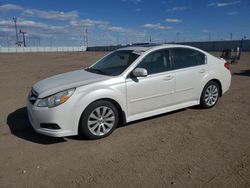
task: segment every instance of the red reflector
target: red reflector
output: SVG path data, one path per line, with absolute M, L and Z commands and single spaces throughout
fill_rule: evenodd
M 225 64 L 224 62 L 224 67 L 228 69 L 229 71 L 230 69 L 230 65 L 227 61 Z

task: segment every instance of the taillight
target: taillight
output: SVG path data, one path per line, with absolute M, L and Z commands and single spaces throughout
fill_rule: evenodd
M 230 65 L 227 61 L 225 64 L 224 62 L 224 67 L 228 69 L 229 71 L 230 69 Z

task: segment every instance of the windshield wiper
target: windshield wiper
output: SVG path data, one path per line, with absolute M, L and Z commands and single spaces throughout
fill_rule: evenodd
M 93 72 L 106 75 L 107 74 L 103 71 L 102 70 L 90 67 L 85 70 L 92 72 L 93 70 Z

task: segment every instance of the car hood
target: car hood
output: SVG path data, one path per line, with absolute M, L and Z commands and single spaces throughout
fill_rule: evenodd
M 88 72 L 84 70 L 76 70 L 78 71 L 74 71 L 57 75 L 50 77 L 40 81 L 35 84 L 34 83 L 33 89 L 39 94 L 38 98 L 43 98 L 61 91 L 72 88 L 89 84 L 97 82 L 106 80 L 110 78 L 109 76 L 102 75 Z

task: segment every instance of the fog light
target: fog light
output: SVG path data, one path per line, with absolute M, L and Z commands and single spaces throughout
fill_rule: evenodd
M 57 124 L 53 123 L 41 123 L 40 126 L 41 128 L 52 129 L 61 129 Z

